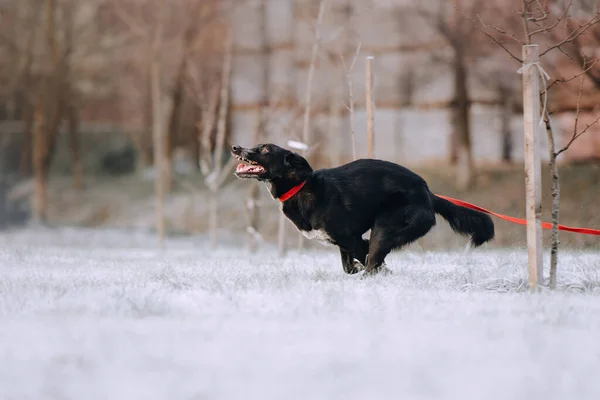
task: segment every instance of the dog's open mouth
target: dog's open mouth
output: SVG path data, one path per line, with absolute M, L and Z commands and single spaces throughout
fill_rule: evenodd
M 256 162 L 248 160 L 236 155 L 237 159 L 243 162 L 238 165 L 236 169 L 236 174 L 251 175 L 258 175 L 262 174 L 266 171 L 265 168 Z

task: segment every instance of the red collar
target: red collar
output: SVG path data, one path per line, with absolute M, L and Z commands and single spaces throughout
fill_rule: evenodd
M 289 190 L 289 191 L 285 193 L 279 198 L 280 202 L 284 202 L 288 200 L 300 191 L 306 183 L 306 181 L 303 181 L 303 182 Z

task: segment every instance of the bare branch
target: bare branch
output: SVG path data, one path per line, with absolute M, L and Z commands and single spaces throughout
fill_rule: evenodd
M 542 15 L 539 17 L 535 17 L 535 12 L 532 13 L 532 17 L 529 18 L 529 21 L 536 23 L 536 22 L 540 22 L 545 20 L 549 17 L 548 16 L 543 6 L 540 2 L 539 0 L 535 0 L 538 6 L 538 10 Z M 532 36 L 530 32 L 530 37 Z
M 355 65 L 359 55 L 361 48 L 362 44 L 361 40 L 360 42 L 359 40 L 355 51 L 354 56 L 350 65 L 349 68 L 346 68 L 345 60 L 343 55 L 341 53 L 340 56 L 342 66 L 347 75 L 351 74 L 352 71 Z
M 528 12 L 528 8 L 532 1 L 522 0 L 522 4 L 521 17 L 523 25 L 524 34 L 526 42 L 527 45 L 531 44 L 531 38 L 530 33 L 527 16 Z
M 556 157 L 557 156 L 566 151 L 567 151 L 574 141 L 576 140 L 592 127 L 597 124 L 600 120 L 600 115 L 596 120 L 589 124 L 587 124 L 585 128 L 581 131 L 577 132 L 578 123 L 581 110 L 580 111 L 581 98 L 583 91 L 584 82 L 585 82 L 584 76 L 582 76 L 578 94 L 576 112 L 573 133 L 572 137 L 566 145 L 556 153 Z
M 349 112 L 350 116 L 351 136 L 352 144 L 353 159 L 356 160 L 356 147 L 355 132 L 354 109 L 354 100 L 353 89 L 352 72 L 358 58 L 360 52 L 361 46 L 361 41 L 359 41 L 351 64 L 349 69 L 346 69 L 345 62 L 343 55 L 340 55 L 342 65 L 346 74 L 348 89 L 349 105 L 346 107 Z
M 570 55 L 561 47 L 560 47 L 557 49 L 572 61 L 576 62 L 576 60 Z
M 564 152 L 565 151 L 570 147 L 572 143 L 586 132 L 592 127 L 600 122 L 600 115 L 599 117 L 595 119 L 592 123 L 586 125 L 586 126 L 581 132 L 577 133 L 574 135 L 572 137 L 565 147 L 561 149 L 561 150 L 557 152 L 557 156 Z
M 120 19 L 122 21 L 126 24 L 131 32 L 136 36 L 145 38 L 149 36 L 150 30 L 140 25 L 128 12 L 123 9 L 121 1 L 117 0 L 113 1 L 113 5 L 115 12 Z
M 201 112 L 202 118 L 202 126 L 197 128 L 201 135 L 200 140 L 203 151 L 200 158 L 200 163 L 201 171 L 204 176 L 208 176 L 213 165 L 211 154 L 211 133 L 215 125 L 217 109 L 219 100 L 220 85 L 215 84 L 210 91 L 208 100 L 202 102 Z
M 315 40 L 313 44 L 307 80 L 307 85 L 305 97 L 305 110 L 303 124 L 302 139 L 304 143 L 309 144 L 310 140 L 309 136 L 310 132 L 310 115 L 312 90 L 312 84 L 314 73 L 316 60 L 321 42 L 321 33 L 325 11 L 327 0 L 321 0 L 315 30 Z
M 598 60 L 594 60 L 594 61 L 590 63 L 589 67 L 586 68 L 579 73 L 571 77 L 566 79 L 558 78 L 553 81 L 549 86 L 548 84 L 547 90 L 548 90 L 555 85 L 561 83 L 567 83 L 585 74 L 587 74 L 588 71 L 594 67 Z
M 541 53 L 540 53 L 539 57 L 543 56 L 549 52 L 555 49 L 573 41 L 584 33 L 590 28 L 596 24 L 600 22 L 600 13 L 598 13 L 585 23 L 581 24 L 570 33 L 566 38 L 559 42 L 551 46 Z
M 505 30 L 495 25 L 489 24 L 486 25 L 479 14 L 477 14 L 477 17 L 478 21 L 482 26 L 485 29 L 489 27 L 493 29 L 497 32 L 513 40 L 519 44 L 523 46 L 523 42 L 512 33 L 508 32 Z M 475 23 L 476 25 L 476 21 L 472 21 Z
M 483 29 L 479 28 L 482 33 L 484 34 L 498 45 L 512 58 L 521 64 L 523 63 L 522 59 L 513 54 L 504 44 L 493 36 Z
M 548 27 L 543 28 L 529 33 L 531 38 L 535 35 L 542 33 L 546 33 L 551 31 L 562 21 L 566 18 L 570 9 L 573 0 L 569 0 L 569 2 L 566 7 L 564 11 L 557 19 L 554 24 L 553 24 Z
M 237 159 L 234 157 L 230 157 L 228 161 L 225 165 L 220 172 L 220 174 L 217 179 L 216 183 L 217 187 L 221 187 L 229 175 L 234 166 L 237 164 Z

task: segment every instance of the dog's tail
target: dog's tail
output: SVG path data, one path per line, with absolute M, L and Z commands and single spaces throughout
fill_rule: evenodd
M 494 238 L 494 225 L 490 216 L 481 212 L 456 205 L 442 198 L 433 195 L 434 199 L 434 209 L 436 213 L 441 215 L 450 225 L 453 231 L 465 236 L 470 236 L 473 246 L 476 247 Z

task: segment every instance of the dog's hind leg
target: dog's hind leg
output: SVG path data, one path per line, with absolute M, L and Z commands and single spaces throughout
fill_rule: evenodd
M 433 210 L 418 204 L 411 204 L 380 214 L 376 219 L 372 228 L 368 253 L 368 260 L 365 272 L 365 275 L 373 275 L 379 272 L 386 256 L 394 249 L 398 249 L 412 242 L 425 235 L 435 224 L 435 215 Z

